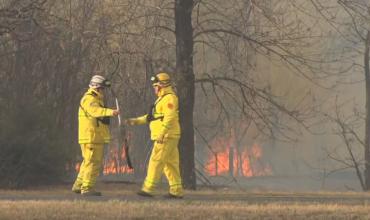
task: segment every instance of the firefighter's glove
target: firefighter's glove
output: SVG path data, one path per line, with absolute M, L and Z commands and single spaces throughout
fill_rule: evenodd
M 114 109 L 113 112 L 113 116 L 116 116 L 120 114 L 119 110 Z
M 125 124 L 132 125 L 130 126 L 135 125 L 137 124 L 137 123 L 135 119 L 134 118 L 130 118 L 125 120 Z

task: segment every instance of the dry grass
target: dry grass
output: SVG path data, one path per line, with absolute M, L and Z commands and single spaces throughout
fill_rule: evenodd
M 200 202 L 178 201 L 174 202 L 168 201 L 120 201 L 114 200 L 106 202 L 76 201 L 4 201 L 0 202 L 0 219 L 4 220 L 25 219 L 47 220 L 54 219 L 66 220 L 71 219 L 154 219 L 370 219 L 370 206 L 364 205 L 350 205 L 300 204 L 280 204 L 276 203 L 266 204 L 252 204 L 236 202 Z
M 105 184 L 100 186 L 105 195 L 101 199 L 85 200 L 78 196 L 72 195 L 69 191 L 69 186 L 45 187 L 19 191 L 0 190 L 0 220 L 40 220 L 97 219 L 149 219 L 153 220 L 162 219 L 263 219 L 370 219 L 370 205 L 367 204 L 370 199 L 370 194 L 357 192 L 340 193 L 330 192 L 321 192 L 317 193 L 311 192 L 300 193 L 286 192 L 268 192 L 250 191 L 244 192 L 233 189 L 220 189 L 216 191 L 203 189 L 195 192 L 187 192 L 187 199 L 177 201 L 160 199 L 141 199 L 134 195 L 135 191 L 139 189 L 139 185 Z M 4 200 L 4 196 L 10 198 Z M 12 202 L 12 198 L 17 199 Z

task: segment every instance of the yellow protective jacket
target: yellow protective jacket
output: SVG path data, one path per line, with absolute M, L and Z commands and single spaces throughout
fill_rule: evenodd
M 84 95 L 81 100 L 79 109 L 78 113 L 79 123 L 79 144 L 102 144 L 109 143 L 110 141 L 109 125 L 103 123 L 101 117 L 107 117 L 113 116 L 113 110 L 108 108 L 104 107 L 103 99 L 103 95 L 98 92 L 98 91 L 93 89 L 89 89 Z
M 151 133 L 151 139 L 156 141 L 158 137 L 162 136 L 169 138 L 180 138 L 181 132 L 179 121 L 179 115 L 178 98 L 171 86 L 160 89 L 159 95 L 153 106 L 152 111 L 153 120 L 148 121 L 148 114 L 132 119 L 134 124 L 144 124 L 149 122 L 150 129 Z

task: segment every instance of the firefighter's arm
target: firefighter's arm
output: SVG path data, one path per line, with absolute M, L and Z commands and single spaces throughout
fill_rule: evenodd
M 82 100 L 81 104 L 82 108 L 90 115 L 95 118 L 99 117 L 114 116 L 114 110 L 112 109 L 101 107 L 98 101 L 97 101 L 92 97 L 87 96 Z
M 126 120 L 126 123 L 130 125 L 139 125 L 146 124 L 147 122 L 147 115 L 145 115 L 135 118 L 130 118 Z
M 178 109 L 178 101 L 176 97 L 177 96 L 169 95 L 171 96 L 166 96 L 163 101 L 163 115 L 164 117 L 162 122 L 162 126 L 159 132 L 158 138 L 162 140 L 158 140 L 160 141 L 164 141 L 163 140 L 167 135 L 168 131 L 174 123 L 174 121 L 176 118 L 177 113 Z

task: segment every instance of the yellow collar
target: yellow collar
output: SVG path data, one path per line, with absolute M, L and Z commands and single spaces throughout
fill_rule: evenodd
M 167 87 L 161 88 L 161 89 L 158 94 L 157 96 L 160 97 L 164 96 L 165 94 L 174 93 L 174 92 L 171 86 L 169 86 Z
M 99 93 L 98 90 L 91 88 L 89 88 L 87 92 L 88 93 L 93 93 L 97 95 L 97 98 L 102 99 L 104 97 L 102 93 L 101 95 L 100 91 Z

